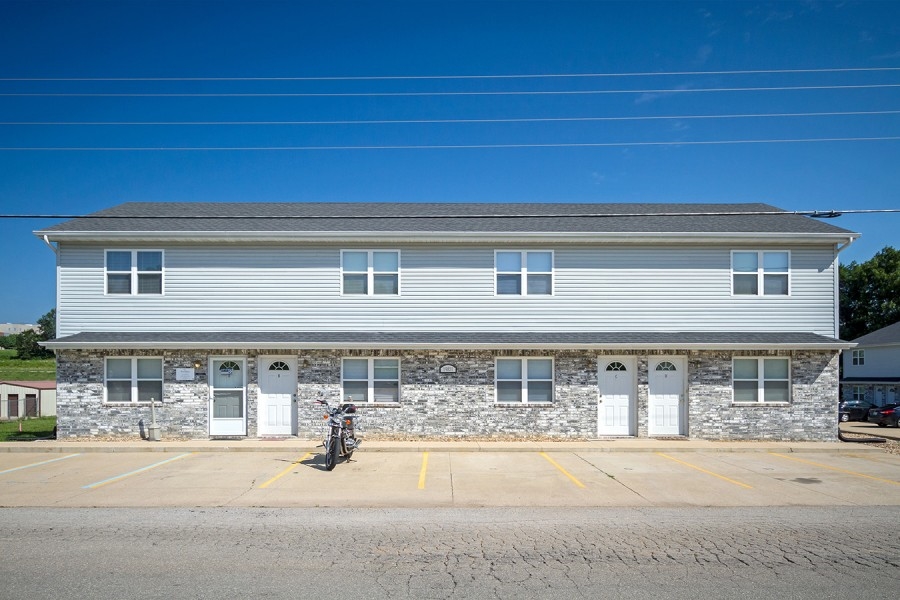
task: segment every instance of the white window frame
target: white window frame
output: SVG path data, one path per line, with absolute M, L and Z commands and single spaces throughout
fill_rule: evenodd
M 861 350 L 851 350 L 851 360 L 852 366 L 865 366 L 865 349 Z
M 732 358 L 732 380 L 731 384 L 732 396 L 732 402 L 737 405 L 777 404 L 778 405 L 790 404 L 792 400 L 792 362 L 789 357 L 777 356 L 736 356 Z M 786 381 L 788 397 L 787 401 L 765 401 L 765 381 Z M 757 381 L 757 401 L 747 401 L 743 400 L 739 401 L 735 399 L 735 381 Z M 758 375 L 756 379 L 735 379 L 735 360 L 754 360 L 758 361 L 757 373 Z M 779 360 L 787 362 L 787 379 L 780 379 L 772 378 L 767 380 L 765 377 L 764 365 L 766 360 Z
M 119 297 L 139 296 L 144 297 L 155 297 L 165 295 L 165 250 L 149 248 L 145 249 L 110 248 L 104 250 L 104 294 L 108 296 Z M 138 253 L 160 253 L 161 271 L 139 271 L 138 266 Z M 131 253 L 131 262 L 129 270 L 125 271 L 113 270 L 108 269 L 108 256 L 110 252 Z M 160 293 L 138 293 L 139 277 L 143 274 L 160 275 Z M 130 293 L 115 293 L 109 291 L 109 274 L 130 275 Z
M 783 298 L 792 296 L 792 255 L 790 250 L 780 249 L 768 249 L 764 250 L 746 249 L 731 250 L 730 258 L 731 288 L 731 296 L 739 298 Z M 764 265 L 764 258 L 765 254 L 776 254 L 774 253 L 787 254 L 787 273 L 773 272 L 768 272 L 769 275 L 787 275 L 787 294 L 765 294 L 765 277 L 766 273 Z M 735 253 L 757 253 L 757 294 L 737 294 L 735 291 L 735 275 L 751 275 L 753 272 L 743 271 L 736 271 L 734 267 Z
M 852 399 L 856 401 L 866 401 L 867 386 L 863 385 L 852 385 Z
M 343 356 L 341 362 L 341 402 L 347 402 L 347 395 L 345 391 L 345 371 L 344 365 L 346 360 L 367 360 L 367 377 L 366 381 L 367 385 L 366 401 L 355 399 L 351 400 L 354 403 L 367 404 L 382 404 L 394 405 L 400 403 L 402 395 L 402 380 L 401 361 L 399 357 Z M 392 382 L 396 381 L 397 387 L 397 399 L 388 401 L 382 400 L 377 400 L 375 396 L 375 387 L 376 381 L 388 381 Z M 375 360 L 391 360 L 396 363 L 397 373 L 397 379 L 375 379 Z M 348 381 L 360 382 L 365 380 L 355 378 Z
M 402 268 L 402 258 L 400 249 L 342 249 L 340 255 L 340 274 L 341 295 L 349 297 L 372 297 L 374 296 L 388 298 L 401 296 L 402 280 L 401 274 Z M 375 294 L 375 275 L 396 275 L 397 281 L 397 294 Z M 353 274 L 360 275 L 365 274 L 367 277 L 366 282 L 367 293 L 363 294 L 347 293 L 344 286 L 345 274 Z M 367 253 L 367 269 L 365 272 L 361 271 L 345 271 L 344 266 L 344 253 Z M 395 253 L 397 257 L 397 271 L 374 271 L 374 257 L 375 253 Z
M 532 297 L 543 298 L 555 296 L 555 285 L 556 281 L 555 264 L 555 251 L 544 249 L 501 249 L 494 251 L 494 296 L 507 298 L 512 297 Z M 528 294 L 528 282 L 529 272 L 527 266 L 528 253 L 537 253 L 550 254 L 550 259 L 551 263 L 549 272 L 542 271 L 534 272 L 535 275 L 550 276 L 550 294 Z M 518 273 L 520 280 L 520 286 L 521 292 L 518 294 L 500 294 L 498 285 L 499 275 L 511 275 L 517 273 L 512 271 L 500 271 L 498 268 L 498 254 L 502 253 L 520 254 L 520 261 L 521 267 Z
M 161 389 L 160 398 L 154 398 L 154 402 L 163 402 L 163 397 L 165 393 L 165 366 L 163 357 L 159 356 L 104 356 L 103 399 L 104 404 L 123 405 L 149 405 L 150 401 L 139 401 L 138 383 L 141 381 L 159 381 Z M 130 379 L 131 389 L 131 400 L 127 401 L 109 401 L 108 386 L 109 381 L 130 381 L 123 378 L 110 378 L 108 375 L 108 360 L 131 360 L 131 375 Z M 161 377 L 157 378 L 142 378 L 138 377 L 137 360 L 158 360 L 160 364 Z
M 533 406 L 550 405 L 554 404 L 556 399 L 555 378 L 555 361 L 553 357 L 547 356 L 525 357 L 510 357 L 504 356 L 495 358 L 494 369 L 495 380 L 494 385 L 494 398 L 495 404 L 508 405 L 526 405 Z M 522 397 L 521 401 L 512 402 L 499 400 L 499 381 L 517 381 L 521 382 Z M 528 385 L 529 381 L 549 381 L 551 385 L 551 401 L 529 401 Z M 528 374 L 528 362 L 533 360 L 549 360 L 551 367 L 551 375 L 550 379 L 541 379 L 535 378 L 529 379 Z M 519 361 L 521 364 L 521 371 L 522 375 L 521 379 L 499 379 L 499 362 L 506 361 Z

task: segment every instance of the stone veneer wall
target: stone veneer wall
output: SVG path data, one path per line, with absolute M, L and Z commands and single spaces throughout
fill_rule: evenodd
M 515 351 L 237 351 L 219 348 L 215 351 L 59 351 L 57 358 L 58 393 L 57 400 L 59 438 L 106 436 L 136 437 L 151 422 L 149 405 L 103 404 L 103 366 L 105 356 L 161 356 L 164 361 L 164 402 L 158 406 L 156 419 L 164 437 L 208 438 L 208 401 L 207 356 L 247 356 L 248 437 L 257 436 L 257 355 L 296 355 L 298 359 L 298 436 L 317 439 L 323 433 L 322 412 L 315 400 L 341 401 L 341 357 L 399 357 L 401 361 L 401 403 L 361 405 L 359 428 L 363 434 L 406 434 L 414 436 L 549 436 L 563 439 L 596 437 L 597 428 L 597 364 L 603 355 L 633 355 L 637 357 L 637 436 L 647 437 L 648 356 L 671 355 L 688 357 L 688 437 L 703 439 L 837 440 L 838 353 L 834 352 L 719 352 L 705 351 L 665 352 Z M 731 403 L 731 356 L 757 356 L 761 354 L 792 358 L 792 403 L 782 405 L 737 406 Z M 494 361 L 496 357 L 547 357 L 554 357 L 556 394 L 553 404 L 495 404 L 494 399 Z M 175 381 L 175 368 L 190 368 L 197 358 L 204 364 L 192 382 Z M 456 374 L 439 374 L 440 365 L 456 365 Z

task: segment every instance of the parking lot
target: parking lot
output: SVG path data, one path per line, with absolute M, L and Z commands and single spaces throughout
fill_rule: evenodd
M 677 447 L 657 451 L 625 452 L 581 450 L 551 451 L 358 451 L 351 462 L 340 462 L 333 472 L 325 472 L 322 455 L 318 450 L 281 448 L 258 452 L 200 451 L 164 451 L 68 452 L 65 447 L 45 452 L 0 453 L 0 506 L 107 507 L 444 507 L 565 506 L 574 507 L 711 506 L 795 506 L 900 505 L 900 457 L 861 446 L 840 452 L 767 450 L 748 452 L 677 451 Z

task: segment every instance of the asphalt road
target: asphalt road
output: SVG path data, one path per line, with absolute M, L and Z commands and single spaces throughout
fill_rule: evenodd
M 426 509 L 318 508 L 41 508 L 0 509 L 0 598 L 193 598 L 355 598 L 692 598 L 807 598 L 894 597 L 900 583 L 900 538 L 897 534 L 896 507 L 588 508 L 432 508 Z

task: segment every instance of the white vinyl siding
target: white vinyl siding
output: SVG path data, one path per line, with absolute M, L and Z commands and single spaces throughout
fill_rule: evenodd
M 326 330 L 435 331 L 807 331 L 827 336 L 834 335 L 834 248 L 791 246 L 791 296 L 769 296 L 764 303 L 754 296 L 734 296 L 731 292 L 731 247 L 611 245 L 573 245 L 553 248 L 553 296 L 496 296 L 495 245 L 448 245 L 436 244 L 402 245 L 402 296 L 364 296 L 342 295 L 341 246 L 173 245 L 165 247 L 165 295 L 125 296 L 105 294 L 104 247 L 66 243 L 60 245 L 59 270 L 59 336 L 86 331 L 322 331 Z

